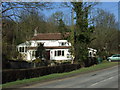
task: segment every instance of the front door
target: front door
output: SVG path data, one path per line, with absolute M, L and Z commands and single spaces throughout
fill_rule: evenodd
M 50 60 L 50 50 L 46 51 L 47 55 L 47 60 Z

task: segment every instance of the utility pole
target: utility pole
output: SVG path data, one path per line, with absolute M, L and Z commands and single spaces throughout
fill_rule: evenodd
M 118 27 L 120 31 L 120 0 L 118 3 Z
M 74 11 L 72 7 L 72 9 L 71 22 L 71 41 L 70 41 L 72 45 L 72 52 L 71 50 L 72 58 L 72 65 L 74 62 L 75 53 L 74 48 Z
M 120 32 L 120 0 L 118 3 L 118 28 Z M 118 44 L 118 53 L 120 50 L 120 41 Z M 118 35 L 118 41 L 119 39 L 119 33 Z

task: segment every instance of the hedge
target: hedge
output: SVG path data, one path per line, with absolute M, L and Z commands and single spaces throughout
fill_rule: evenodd
M 32 78 L 41 76 L 48 75 L 54 73 L 60 73 L 67 72 L 78 69 L 81 67 L 79 64 L 67 64 L 65 65 L 52 66 L 44 67 L 35 68 L 25 69 L 21 69 L 7 70 L 3 70 L 2 73 L 2 83 L 4 84 L 5 83 L 14 81 L 19 80 Z

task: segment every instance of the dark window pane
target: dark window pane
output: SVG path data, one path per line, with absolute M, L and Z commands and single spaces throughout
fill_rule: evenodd
M 64 56 L 64 51 L 62 51 L 62 56 Z
M 24 52 L 24 47 L 20 47 L 20 51 L 19 49 L 20 52 Z
M 25 52 L 27 52 L 27 47 L 25 47 Z
M 24 52 L 24 47 L 22 47 L 22 52 Z
M 61 54 L 61 51 L 58 51 L 58 56 L 62 55 Z
M 55 51 L 55 56 L 57 56 L 57 51 Z

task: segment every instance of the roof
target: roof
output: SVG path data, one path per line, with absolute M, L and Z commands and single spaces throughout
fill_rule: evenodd
M 54 46 L 50 47 L 44 47 L 47 49 L 67 49 L 72 47 L 70 46 Z M 30 47 L 27 49 L 37 49 L 37 47 Z
M 62 40 L 63 39 L 63 35 L 60 33 L 40 33 L 38 34 L 31 39 L 32 40 Z M 70 34 L 69 33 L 65 33 L 64 36 L 65 38 L 69 36 Z

